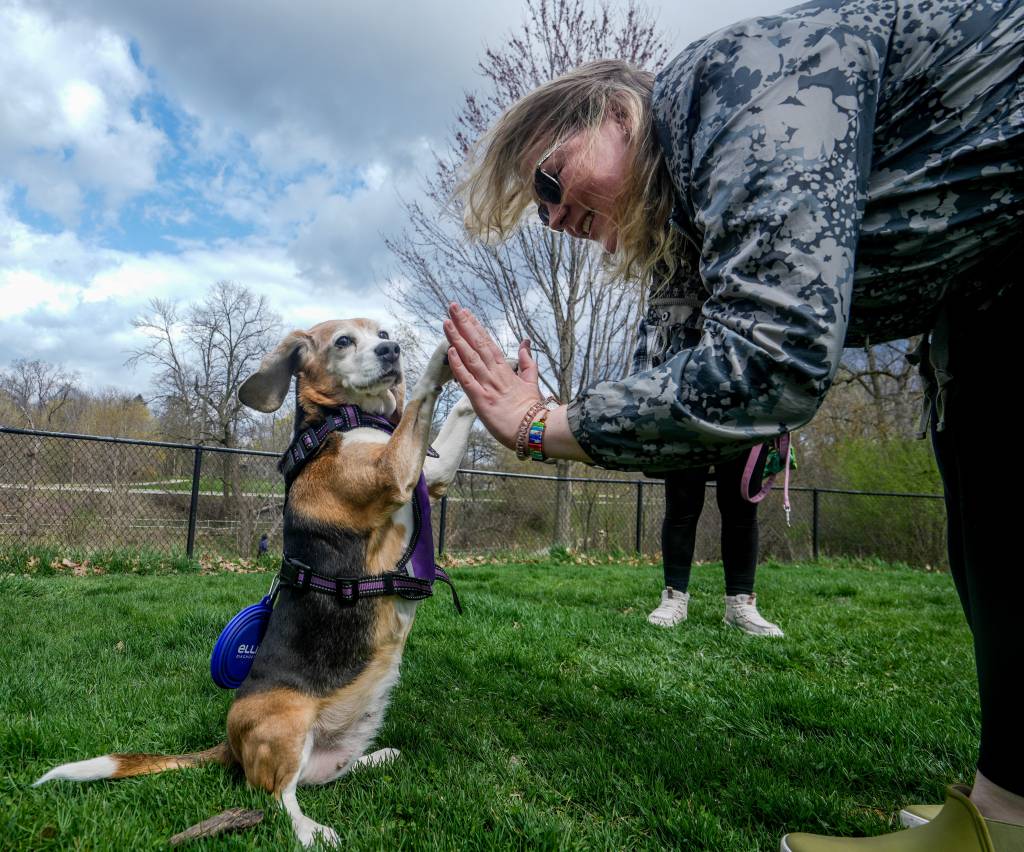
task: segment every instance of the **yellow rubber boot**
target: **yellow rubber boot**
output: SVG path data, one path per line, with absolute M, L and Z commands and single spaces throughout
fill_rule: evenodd
M 780 852 L 1024 852 L 1024 826 L 1013 826 L 1003 823 L 991 823 L 992 833 L 989 825 L 962 791 L 952 787 L 947 790 L 946 801 L 940 812 L 928 823 L 919 827 L 869 838 L 841 838 L 799 833 L 786 835 L 780 843 Z M 993 843 L 993 832 L 998 836 L 999 846 Z
M 905 828 L 911 828 L 920 826 L 926 824 L 934 819 L 942 809 L 942 805 L 922 804 L 914 804 L 902 809 L 899 813 L 900 824 Z

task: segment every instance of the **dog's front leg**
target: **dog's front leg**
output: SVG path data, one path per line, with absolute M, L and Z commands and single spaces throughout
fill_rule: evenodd
M 437 400 L 444 384 L 452 377 L 447 361 L 447 343 L 442 343 L 435 350 L 423 374 L 413 389 L 398 426 L 385 447 L 378 461 L 378 466 L 398 491 L 393 500 L 400 505 L 408 502 L 423 470 L 424 461 L 429 443 L 429 433 Z
M 462 397 L 452 409 L 441 428 L 433 446 L 438 454 L 438 458 L 429 457 L 425 459 L 423 471 L 426 479 L 431 499 L 437 499 L 444 495 L 453 481 L 467 449 L 475 417 L 475 412 L 467 397 Z

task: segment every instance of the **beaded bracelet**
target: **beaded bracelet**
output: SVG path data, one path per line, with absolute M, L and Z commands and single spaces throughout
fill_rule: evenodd
M 525 414 L 518 428 L 515 443 L 515 451 L 517 459 L 526 460 L 532 458 L 528 443 L 528 433 L 538 413 L 542 410 L 557 407 L 558 403 L 556 399 L 550 396 L 545 399 L 539 400 L 532 404 Z
M 550 410 L 541 410 L 531 424 L 528 431 L 528 445 L 530 458 L 536 461 L 544 462 L 548 460 L 543 451 L 543 438 L 546 425 L 545 420 Z

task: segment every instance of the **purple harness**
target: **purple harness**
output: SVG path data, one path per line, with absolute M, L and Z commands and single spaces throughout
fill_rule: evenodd
M 343 606 L 353 606 L 360 598 L 394 595 L 411 600 L 421 600 L 431 596 L 434 582 L 439 580 L 450 586 L 455 608 L 460 615 L 462 607 L 450 577 L 435 565 L 429 499 L 425 477 L 421 473 L 412 502 L 414 524 L 410 542 L 393 571 L 382 575 L 353 578 L 328 577 L 318 574 L 310 567 L 285 555 L 271 590 L 259 603 L 245 608 L 234 617 L 222 631 L 211 654 L 210 667 L 211 677 L 218 686 L 227 689 L 236 689 L 248 675 L 268 626 L 279 585 L 331 595 Z M 280 460 L 279 469 L 285 475 L 286 492 L 303 466 L 319 451 L 330 432 L 366 427 L 393 433 L 395 427 L 383 418 L 367 414 L 354 406 L 345 406 L 319 426 L 301 432 Z M 428 454 L 437 457 L 437 452 L 428 449 Z
M 435 562 L 429 496 L 425 477 L 422 472 L 415 488 L 412 503 L 414 521 L 410 542 L 392 572 L 381 575 L 359 578 L 333 578 L 318 574 L 310 567 L 285 555 L 279 575 L 280 584 L 332 595 L 343 605 L 354 605 L 360 598 L 395 595 L 414 601 L 431 596 L 434 582 L 439 580 L 450 586 L 456 611 L 462 614 L 462 607 L 451 579 Z M 364 412 L 355 406 L 347 405 L 328 417 L 320 426 L 307 429 L 299 434 L 282 456 L 279 466 L 288 487 L 305 464 L 316 455 L 331 432 L 370 427 L 392 434 L 396 427 L 384 418 Z M 435 458 L 439 455 L 431 447 L 427 454 Z

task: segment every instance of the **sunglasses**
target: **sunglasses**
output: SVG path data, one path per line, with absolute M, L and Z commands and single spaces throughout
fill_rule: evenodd
M 547 149 L 538 161 L 535 168 L 533 187 L 536 197 L 542 202 L 538 206 L 538 215 L 543 225 L 547 226 L 549 222 L 549 211 L 545 204 L 560 205 L 562 201 L 562 188 L 557 175 L 553 175 L 541 168 L 547 160 L 563 142 L 559 141 Z

